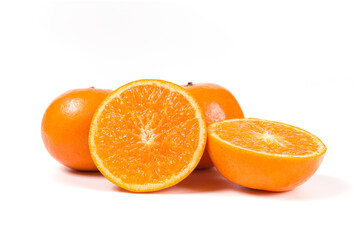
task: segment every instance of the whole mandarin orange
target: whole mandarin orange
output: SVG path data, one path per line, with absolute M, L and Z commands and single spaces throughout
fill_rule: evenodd
M 207 83 L 194 84 L 190 81 L 184 88 L 192 94 L 198 102 L 202 109 L 205 115 L 205 120 L 207 125 L 222 120 L 238 118 L 244 118 L 243 112 L 238 102 L 231 92 L 221 86 L 215 84 Z M 208 168 L 214 166 L 209 155 L 207 147 L 206 148 L 199 164 L 198 163 L 197 169 L 202 168 Z
M 97 169 L 91 157 L 88 144 L 88 139 L 90 124 L 93 116 L 98 106 L 113 90 L 97 89 L 92 87 L 90 88 L 69 90 L 56 98 L 49 106 L 46 110 L 42 119 L 41 130 L 42 139 L 45 146 L 51 156 L 64 165 L 75 170 L 88 171 L 96 171 Z

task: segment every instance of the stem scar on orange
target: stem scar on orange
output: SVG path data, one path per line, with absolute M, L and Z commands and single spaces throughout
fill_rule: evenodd
M 96 171 L 97 169 L 91 157 L 88 145 L 88 137 L 91 120 L 99 104 L 105 99 L 108 94 L 113 91 L 110 90 L 92 88 L 78 89 L 68 91 L 56 98 L 49 106 L 44 113 L 41 126 L 41 133 L 43 142 L 50 155 L 54 157 L 57 161 L 70 168 L 83 171 Z
M 136 192 L 149 192 L 163 189 L 175 185 L 189 175 L 195 168 L 200 160 L 206 144 L 207 130 L 204 115 L 200 107 L 192 95 L 178 85 L 162 80 L 146 79 L 132 82 L 120 87 L 107 97 L 94 114 L 90 129 L 89 140 L 90 152 L 97 167 L 108 180 L 122 188 Z
M 245 187 L 263 190 L 274 191 L 285 191 L 290 190 L 302 184 L 310 178 L 316 171 L 320 165 L 324 157 L 326 151 L 326 147 L 319 138 L 308 132 L 299 128 L 286 124 L 272 121 L 256 119 L 235 119 L 220 121 L 209 125 L 208 144 L 209 152 L 215 166 L 222 175 L 232 182 Z
M 231 92 L 221 86 L 215 84 L 207 83 L 194 84 L 190 81 L 187 85 L 183 86 L 185 89 L 193 95 L 200 105 L 205 115 L 205 120 L 207 125 L 221 120 L 237 118 L 244 118 L 243 112 L 238 102 Z M 207 147 L 206 148 L 200 162 L 197 167 L 198 169 L 203 168 L 208 168 L 214 166 L 209 155 Z

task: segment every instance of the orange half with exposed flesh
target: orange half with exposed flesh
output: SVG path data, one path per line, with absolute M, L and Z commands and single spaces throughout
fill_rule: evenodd
M 188 92 L 178 85 L 162 80 L 146 79 L 132 82 L 120 87 L 107 97 L 99 107 L 94 115 L 90 128 L 89 141 L 90 152 L 97 167 L 108 180 L 122 188 L 136 192 L 148 192 L 163 189 L 174 185 L 188 176 L 196 167 L 204 151 L 207 135 L 206 125 L 204 115 L 200 107 L 196 101 Z
M 310 178 L 316 171 L 320 165 L 324 157 L 326 151 L 326 147 L 318 137 L 302 129 L 286 124 L 272 121 L 256 119 L 233 119 L 216 122 L 209 125 L 208 132 L 208 149 L 212 160 L 215 166 L 221 174 L 234 183 L 247 187 L 256 189 L 272 191 L 285 191 L 290 190 L 300 185 Z

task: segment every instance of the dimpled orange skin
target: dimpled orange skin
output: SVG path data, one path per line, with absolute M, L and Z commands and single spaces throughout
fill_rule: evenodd
M 259 158 L 257 153 L 240 149 L 236 149 L 231 146 L 217 143 L 219 140 L 209 136 L 209 140 L 211 147 L 211 153 L 214 159 L 220 159 L 221 162 L 214 160 L 216 168 L 224 176 L 233 183 L 255 189 L 277 192 L 289 191 L 306 182 L 310 178 L 311 178 L 319 167 L 324 157 L 324 154 L 315 158 L 298 160 L 296 158 L 289 161 L 284 161 L 281 157 L 273 156 L 269 156 L 268 159 L 263 158 Z
M 49 106 L 45 112 L 42 120 L 41 133 L 43 142 L 50 155 L 65 166 L 76 170 L 85 171 L 98 171 L 91 157 L 88 144 L 88 137 L 91 120 L 98 106 L 113 90 L 104 89 L 86 88 L 84 89 L 76 89 L 67 91 L 55 99 Z
M 243 112 L 238 102 L 231 92 L 223 87 L 216 84 L 206 83 L 194 84 L 190 82 L 183 87 L 193 95 L 198 102 L 204 112 L 206 124 L 208 125 L 214 122 L 227 119 L 240 118 L 244 118 Z M 213 166 L 208 150 L 207 145 L 204 153 L 196 169 L 209 168 Z

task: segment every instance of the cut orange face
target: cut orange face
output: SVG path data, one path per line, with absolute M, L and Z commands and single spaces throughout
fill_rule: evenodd
M 148 192 L 163 189 L 174 185 L 188 176 L 195 168 L 199 162 L 205 148 L 207 133 L 203 112 L 194 98 L 183 88 L 175 84 L 160 80 L 147 79 L 129 83 L 119 88 L 109 95 L 96 111 L 91 124 L 89 136 L 89 146 L 92 157 L 97 167 L 106 178 L 120 187 L 135 192 Z
M 272 191 L 285 191 L 293 189 L 308 180 L 316 171 L 320 165 L 325 154 L 326 148 L 319 138 L 308 132 L 299 128 L 286 124 L 272 121 L 256 119 L 234 119 L 216 122 L 208 126 L 208 147 L 211 158 L 215 166 L 221 174 L 234 183 L 251 188 Z

